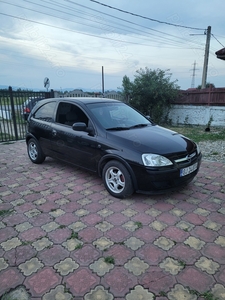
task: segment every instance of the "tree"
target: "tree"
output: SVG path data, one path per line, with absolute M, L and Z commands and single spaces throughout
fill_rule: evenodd
M 123 78 L 122 83 L 123 88 L 122 95 L 124 99 L 125 102 L 129 102 L 132 91 L 132 84 L 128 76 L 125 75 Z
M 206 88 L 209 88 L 211 85 L 214 89 L 215 87 L 216 86 L 212 83 L 208 82 L 207 84 L 206 82 Z M 197 89 L 201 89 L 203 87 L 200 85 L 198 85 Z
M 126 94 L 129 89 L 130 95 L 130 104 L 139 110 L 146 115 L 150 115 L 155 122 L 160 122 L 169 109 L 170 105 L 177 96 L 178 95 L 179 87 L 176 83 L 176 81 L 171 82 L 171 73 L 168 73 L 168 70 L 165 71 L 160 69 L 152 70 L 146 67 L 145 69 L 141 69 L 136 71 L 134 82 L 132 83 L 127 76 L 123 78 L 123 92 Z

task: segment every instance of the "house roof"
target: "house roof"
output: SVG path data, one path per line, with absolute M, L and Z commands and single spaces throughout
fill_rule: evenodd
M 216 57 L 223 60 L 225 60 L 225 48 L 223 48 L 214 53 L 218 56 Z

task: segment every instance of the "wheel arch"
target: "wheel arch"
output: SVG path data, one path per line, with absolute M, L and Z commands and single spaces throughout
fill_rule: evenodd
M 35 136 L 31 134 L 27 134 L 26 137 L 26 144 L 28 144 L 29 140 L 33 138 L 34 139 L 37 141 L 38 141 L 36 137 Z
M 131 178 L 135 192 L 138 189 L 137 184 L 137 180 L 135 174 L 133 170 L 127 161 L 125 160 L 121 157 L 114 154 L 108 154 L 104 156 L 100 159 L 100 160 L 98 164 L 98 174 L 101 178 L 102 176 L 103 169 L 105 165 L 105 164 L 109 162 L 110 161 L 115 160 L 123 164 L 127 169 L 131 177 Z

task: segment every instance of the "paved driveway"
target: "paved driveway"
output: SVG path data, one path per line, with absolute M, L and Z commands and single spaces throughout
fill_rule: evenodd
M 179 192 L 158 196 L 135 195 L 123 201 L 112 197 L 106 192 L 100 178 L 90 173 L 48 158 L 42 165 L 35 165 L 27 158 L 25 142 L 17 142 L 0 146 L 0 296 L 20 286 L 31 295 L 31 299 L 68 299 L 102 300 L 121 299 L 134 300 L 141 299 L 148 300 L 155 299 L 160 300 L 225 299 L 225 163 L 203 161 L 200 172 L 194 181 Z

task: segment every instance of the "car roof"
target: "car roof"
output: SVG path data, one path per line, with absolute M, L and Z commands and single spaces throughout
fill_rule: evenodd
M 96 103 L 104 103 L 109 102 L 120 103 L 121 101 L 113 99 L 108 98 L 90 97 L 65 97 L 61 98 L 50 98 L 46 99 L 45 98 L 46 102 L 51 101 L 64 102 L 68 102 L 81 103 L 85 104 Z

